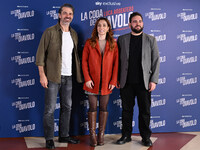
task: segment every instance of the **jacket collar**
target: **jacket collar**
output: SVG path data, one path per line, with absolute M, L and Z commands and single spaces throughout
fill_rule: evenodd
M 60 24 L 61 23 L 57 23 L 56 26 L 56 30 L 58 31 L 62 31 Z M 69 30 L 71 33 L 72 29 L 71 26 L 69 26 Z

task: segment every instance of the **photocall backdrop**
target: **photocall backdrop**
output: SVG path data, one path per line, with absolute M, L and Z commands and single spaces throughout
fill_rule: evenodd
M 200 43 L 199 39 L 200 31 L 199 29 L 200 25 L 199 17 L 200 11 L 200 0 L 174 0 L 170 2 L 167 0 L 160 1 L 160 0 L 93 0 L 45 0 L 41 1 L 37 0 L 7 0 L 1 2 L 0 9 L 1 24 L 0 25 L 0 89 L 0 137 L 12 137 L 43 136 L 43 125 L 42 121 L 44 105 L 44 91 L 39 82 L 38 68 L 35 64 L 35 56 L 40 39 L 44 30 L 49 27 L 57 23 L 58 15 L 58 9 L 65 3 L 71 3 L 75 8 L 74 18 L 71 25 L 77 32 L 79 36 L 79 44 L 82 49 L 85 43 L 90 36 L 96 20 L 100 17 L 107 17 L 111 23 L 115 40 L 121 35 L 130 32 L 128 25 L 128 19 L 130 14 L 134 11 L 138 11 L 143 15 L 144 23 L 144 32 L 155 36 L 157 40 L 160 53 L 160 71 L 159 82 L 156 89 L 152 94 L 152 110 L 150 126 L 153 132 L 177 132 L 200 131 L 200 94 L 199 77 L 200 73 L 198 57 L 200 56 Z M 87 112 L 89 107 L 87 98 L 82 89 L 82 84 L 73 84 L 73 105 L 70 131 L 72 135 L 81 135 L 88 134 Z M 106 130 L 106 134 L 117 134 L 121 133 L 121 117 L 122 107 L 118 89 L 115 89 L 111 95 L 108 107 L 109 115 Z M 58 135 L 59 111 L 60 106 L 58 97 L 55 114 L 55 135 Z M 133 121 L 133 133 L 138 133 L 138 108 L 135 106 Z

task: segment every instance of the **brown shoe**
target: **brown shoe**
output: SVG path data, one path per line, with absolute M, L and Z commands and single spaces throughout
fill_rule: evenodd
M 97 145 L 96 134 L 96 125 L 97 111 L 93 112 L 88 112 L 88 122 L 89 126 L 90 138 L 90 146 L 95 147 Z
M 106 124 L 108 116 L 108 112 L 106 111 L 100 111 L 99 116 L 99 126 L 98 141 L 98 145 L 101 145 L 99 146 L 104 145 L 104 134 L 106 126 Z

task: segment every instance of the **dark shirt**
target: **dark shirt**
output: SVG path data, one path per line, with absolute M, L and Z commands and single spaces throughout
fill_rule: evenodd
M 131 34 L 130 44 L 129 53 L 129 63 L 128 72 L 127 83 L 130 84 L 134 84 L 141 83 L 143 81 L 143 77 L 141 61 L 142 57 L 142 35 L 144 34 L 138 35 L 140 36 L 135 36 Z

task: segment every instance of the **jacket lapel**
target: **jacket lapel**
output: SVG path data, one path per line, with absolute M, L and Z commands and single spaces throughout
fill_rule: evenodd
M 126 51 L 127 57 L 128 60 L 129 58 L 129 54 L 130 40 L 131 34 L 127 34 L 127 35 L 124 42 L 124 46 Z
M 142 62 L 145 54 L 145 48 L 146 38 L 146 34 L 145 33 L 141 33 L 143 34 L 142 37 Z
M 96 40 L 96 44 L 95 48 L 97 51 L 99 55 L 101 55 L 100 48 L 98 40 Z

